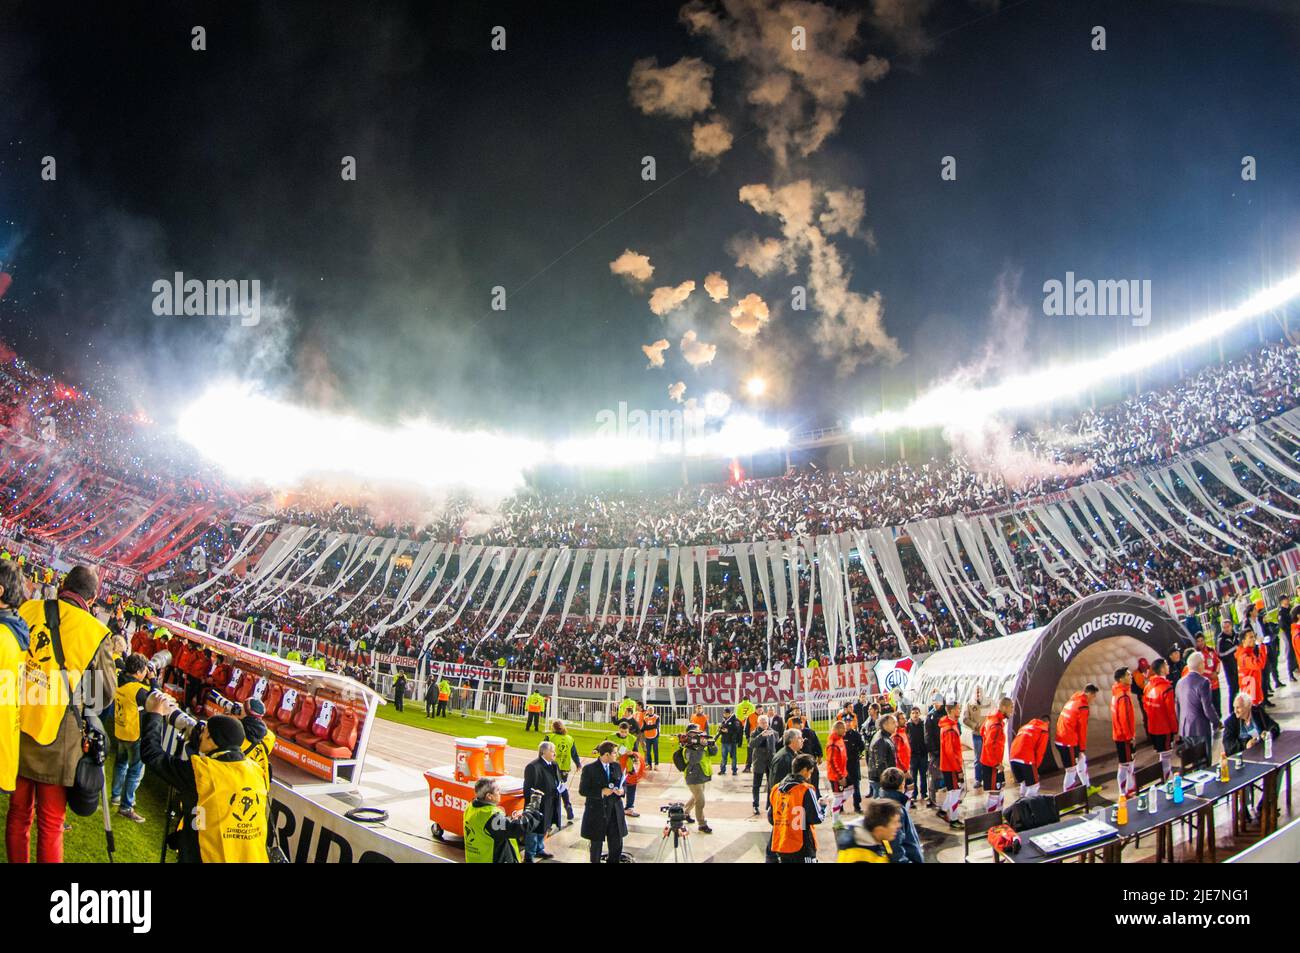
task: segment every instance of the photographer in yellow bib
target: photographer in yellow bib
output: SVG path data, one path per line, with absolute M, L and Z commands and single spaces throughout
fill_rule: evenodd
M 11 792 L 15 787 L 17 774 L 21 731 L 19 720 L 19 706 L 22 695 L 22 683 L 26 654 L 30 639 L 29 624 L 17 614 L 17 608 L 26 600 L 27 584 L 20 567 L 12 559 L 0 559 L 0 790 Z
M 17 611 L 30 628 L 30 639 L 23 667 L 23 680 L 19 719 L 21 731 L 17 777 L 6 820 L 6 853 L 11 864 L 28 862 L 32 822 L 37 827 L 36 858 L 39 863 L 62 863 L 64 822 L 68 802 L 67 791 L 76 781 L 78 763 L 83 755 L 80 712 L 101 714 L 112 704 L 118 676 L 113 661 L 108 628 L 91 613 L 100 589 L 96 570 L 80 564 L 66 573 L 55 600 L 28 599 Z
M 238 719 L 228 715 L 215 715 L 203 725 L 196 752 L 188 758 L 168 755 L 163 746 L 164 721 L 177 707 L 172 697 L 156 692 L 146 700 L 141 739 L 142 756 L 149 769 L 177 789 L 184 821 L 169 841 L 178 851 L 178 860 L 183 863 L 268 862 L 267 850 L 269 797 L 261 766 L 242 753 L 246 738 L 244 727 Z

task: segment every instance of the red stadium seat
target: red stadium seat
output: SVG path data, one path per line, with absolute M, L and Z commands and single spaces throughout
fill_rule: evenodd
M 237 692 L 233 699 L 242 702 L 247 701 L 253 694 L 258 682 L 259 678 L 252 673 L 245 673 L 244 677 Z
M 275 722 L 277 713 L 284 688 L 280 683 L 270 680 L 262 700 L 265 708 L 267 722 Z
M 358 738 L 360 723 L 357 713 L 350 708 L 341 707 L 333 730 L 329 739 L 323 739 L 316 742 L 314 748 L 316 752 L 332 759 L 343 759 L 352 757 Z
M 288 728 L 292 728 L 292 721 L 305 694 L 295 689 L 288 688 L 283 691 L 274 719 L 278 723 Z
M 311 732 L 311 724 L 315 716 L 317 705 L 316 698 L 306 695 L 299 704 L 292 721 L 292 725 L 285 728 L 284 737 L 297 743 L 302 736 L 309 741 L 314 737 Z
M 310 727 L 313 738 L 309 739 L 312 745 L 319 741 L 329 739 L 339 717 L 340 707 L 336 702 L 322 701 L 319 706 L 317 714 Z

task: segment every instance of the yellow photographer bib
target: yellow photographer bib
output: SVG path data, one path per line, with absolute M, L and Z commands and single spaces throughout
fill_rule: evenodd
M 30 626 L 30 641 L 24 668 L 24 695 L 20 712 L 21 731 L 42 745 L 49 745 L 55 740 L 68 708 L 69 699 L 54 653 L 51 635 L 46 620 L 44 600 L 28 600 L 17 612 Z M 75 692 L 101 643 L 108 634 L 107 627 L 80 607 L 60 600 L 58 620 L 69 686 Z
M 204 863 L 267 863 L 268 810 L 268 794 L 259 765 L 249 760 L 223 762 L 200 754 L 191 759 L 198 795 L 193 821 L 198 836 L 201 858 Z

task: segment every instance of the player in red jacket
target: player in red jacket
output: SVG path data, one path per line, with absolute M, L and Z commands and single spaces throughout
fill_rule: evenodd
M 1148 735 L 1159 756 L 1164 779 L 1168 779 L 1172 773 L 1173 742 L 1178 730 L 1174 687 L 1168 678 L 1168 662 L 1160 657 L 1151 666 L 1152 675 L 1148 680 L 1143 695 L 1143 706 L 1147 716 Z
M 847 753 L 845 741 L 846 727 L 845 722 L 837 720 L 833 723 L 827 741 L 826 754 L 827 777 L 834 795 L 832 806 L 832 815 L 839 815 L 843 810 L 848 772 Z
M 999 701 L 998 709 L 986 717 L 981 727 L 982 748 L 979 760 L 975 767 L 977 781 L 988 794 L 986 810 L 990 812 L 1001 811 L 1002 789 L 1006 779 L 1002 767 L 1007 745 L 1006 726 L 1015 706 L 1011 698 L 1003 696 Z
M 1020 798 L 1025 798 L 1037 795 L 1040 787 L 1039 768 L 1046 753 L 1049 739 L 1050 727 L 1044 719 L 1036 718 L 1031 720 L 1019 729 L 1011 742 L 1010 755 L 1012 773 L 1021 786 Z
M 1086 753 L 1090 704 L 1100 690 L 1095 684 L 1088 683 L 1083 691 L 1074 693 L 1062 709 L 1056 723 L 1056 746 L 1066 772 L 1063 784 L 1063 793 L 1081 784 L 1088 785 Z
M 1134 765 L 1135 753 L 1135 709 L 1131 691 L 1132 675 L 1128 667 L 1121 667 L 1115 671 L 1111 703 L 1112 737 L 1115 742 L 1118 760 L 1117 789 L 1128 797 L 1136 793 Z
M 940 738 L 939 767 L 945 782 L 944 799 L 937 813 L 955 827 L 960 825 L 958 813 L 963 792 L 964 768 L 959 719 L 959 706 L 954 702 L 946 707 L 946 715 L 939 720 Z

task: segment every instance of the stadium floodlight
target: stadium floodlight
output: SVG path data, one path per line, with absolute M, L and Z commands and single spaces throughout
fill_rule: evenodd
M 765 379 L 757 375 L 749 378 L 745 384 L 745 391 L 751 397 L 761 397 L 766 391 L 767 385 Z
M 1049 365 L 1033 372 L 1012 376 L 990 386 L 978 387 L 952 383 L 936 386 L 900 410 L 889 410 L 852 420 L 851 429 L 857 433 L 886 433 L 905 428 L 921 429 L 945 426 L 971 430 L 1001 412 L 1048 405 L 1080 395 L 1097 384 L 1132 374 L 1163 362 L 1175 354 L 1202 346 L 1236 327 L 1273 310 L 1300 294 L 1300 272 L 1254 295 L 1236 307 L 1203 318 L 1153 338 L 1122 347 L 1104 355 L 1064 365 Z
M 409 421 L 395 427 L 383 427 L 357 418 L 294 406 L 254 392 L 249 386 L 227 383 L 216 385 L 183 411 L 176 426 L 180 436 L 232 475 L 285 487 L 309 478 L 343 477 L 417 486 L 431 491 L 468 486 L 486 494 L 509 493 L 523 483 L 523 472 L 545 458 L 545 446 L 539 442 L 482 431 L 454 431 L 423 420 Z
M 741 414 L 733 414 L 726 419 L 719 430 L 687 440 L 685 449 L 688 456 L 710 456 L 733 457 L 749 456 L 760 452 L 782 448 L 788 443 L 789 437 L 785 431 L 767 426 L 755 418 Z

